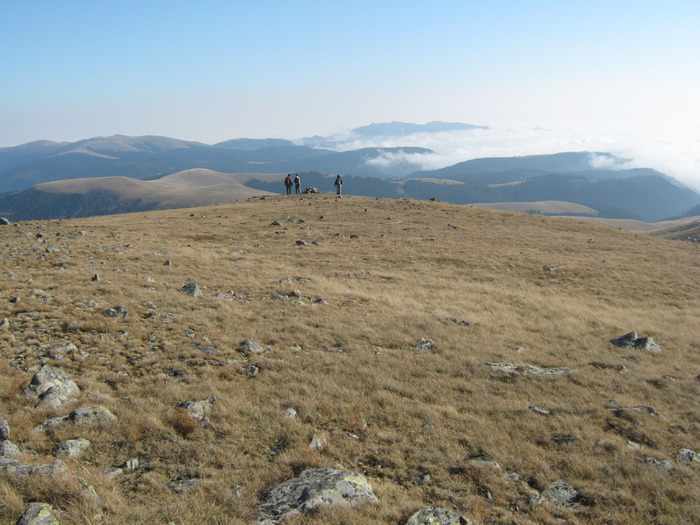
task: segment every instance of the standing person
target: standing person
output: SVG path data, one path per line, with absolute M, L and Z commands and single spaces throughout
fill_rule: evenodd
M 342 194 L 342 188 L 343 182 L 339 174 L 337 176 L 335 180 L 334 185 L 336 189 L 336 194 L 339 196 L 343 195 Z
M 300 188 L 301 182 L 299 174 L 297 173 L 294 178 L 295 192 L 295 194 L 300 194 L 301 192 Z
M 289 173 L 284 180 L 284 182 L 286 189 L 286 194 L 291 196 L 292 179 Z

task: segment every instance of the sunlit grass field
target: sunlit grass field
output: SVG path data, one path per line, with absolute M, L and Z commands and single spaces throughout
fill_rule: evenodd
M 287 520 L 293 524 L 401 524 L 422 505 L 433 505 L 465 513 L 476 523 L 515 524 L 585 523 L 656 524 L 696 523 L 700 512 L 700 467 L 677 462 L 678 449 L 700 449 L 700 250 L 697 244 L 666 240 L 572 220 L 428 202 L 322 195 L 259 198 L 207 207 L 62 221 L 30 222 L 0 227 L 0 317 L 10 323 L 0 330 L 0 416 L 10 424 L 12 441 L 22 449 L 21 461 L 33 465 L 51 463 L 56 442 L 83 436 L 93 443 L 84 456 L 65 460 L 69 472 L 58 479 L 35 476 L 19 479 L 0 473 L 0 524 L 15 524 L 29 501 L 44 501 L 59 509 L 61 523 L 90 524 L 140 523 L 211 524 L 253 523 L 266 490 L 309 467 L 330 467 L 362 472 L 371 483 L 380 503 L 348 509 L 330 507 Z M 75 402 L 56 409 L 41 409 L 21 392 L 44 361 L 65 371 L 83 391 Z M 44 435 L 32 429 L 41 422 L 93 404 L 105 406 L 117 416 L 117 423 L 92 427 L 63 426 Z M 558 479 L 571 484 L 582 496 L 581 505 L 566 511 L 545 503 L 532 507 L 531 498 Z M 570 374 L 541 377 L 492 371 L 484 362 L 571 368 Z M 616 347 L 609 341 L 631 331 L 654 338 L 663 350 L 660 354 Z M 193 421 L 176 405 L 213 396 L 218 399 L 208 422 Z M 103 471 L 137 457 L 138 467 L 112 479 Z M 180 479 L 200 479 L 197 488 L 178 495 L 167 484 Z M 59 360 L 46 357 L 47 349 L 72 342 L 78 349 Z M 664 474 L 643 461 L 650 457 L 672 461 L 674 470 Z M 259 354 L 241 353 L 241 341 L 248 339 L 267 349 Z M 130 311 L 125 320 L 104 315 L 103 310 L 120 305 Z M 200 286 L 202 297 L 187 296 L 180 289 L 191 280 Z M 87 494 L 76 477 L 93 485 L 98 497 Z M 421 338 L 433 341 L 432 349 L 415 348 Z M 476 456 L 491 458 L 497 465 L 469 461 Z M 310 448 L 314 436 L 326 441 L 322 448 Z M 617 410 L 642 406 L 655 410 Z

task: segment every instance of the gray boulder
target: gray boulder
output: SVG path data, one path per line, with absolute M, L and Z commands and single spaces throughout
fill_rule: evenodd
M 453 511 L 447 509 L 429 506 L 421 508 L 406 521 L 406 525 L 472 525 L 471 520 Z
M 560 510 L 572 509 L 578 507 L 581 499 L 580 493 L 573 488 L 570 484 L 562 481 L 556 481 L 543 491 L 537 503 L 549 502 L 555 507 Z
M 58 443 L 54 448 L 54 456 L 61 457 L 74 458 L 79 456 L 85 452 L 90 447 L 91 443 L 90 441 L 84 438 L 78 438 Z
M 180 292 L 186 295 L 196 297 L 200 297 L 204 295 L 196 282 L 187 282 L 180 290 Z
M 21 453 L 19 447 L 8 440 L 3 440 L 5 441 L 0 442 L 0 456 L 7 457 L 18 457 Z
M 661 353 L 662 351 L 658 344 L 650 337 L 638 337 L 636 332 L 631 332 L 617 338 L 611 340 L 611 343 L 616 346 L 624 348 L 629 348 L 645 350 L 651 353 Z
M 17 525 L 59 525 L 59 521 L 52 515 L 52 507 L 45 503 L 33 502 L 28 504 L 26 510 L 17 523 Z
M 213 409 L 217 401 L 216 396 L 209 396 L 208 398 L 197 401 L 187 401 L 177 404 L 178 408 L 182 408 L 186 409 L 188 414 L 191 418 L 201 422 L 205 422 L 208 421 L 207 417 Z
M 700 466 L 700 454 L 693 450 L 689 449 L 679 449 L 677 455 L 679 463 L 688 466 L 693 465 Z
M 242 340 L 240 345 L 239 352 L 246 356 L 253 355 L 257 355 L 265 353 L 266 349 L 261 345 L 257 342 L 246 339 Z
M 80 390 L 76 383 L 72 381 L 66 373 L 59 369 L 50 365 L 44 365 L 33 377 L 29 384 L 23 391 L 27 397 L 39 397 L 42 401 L 42 406 L 53 407 L 55 408 L 73 400 L 73 396 L 77 396 L 80 392 Z
M 673 464 L 670 461 L 651 457 L 650 457 L 643 460 L 644 463 L 652 467 L 662 473 L 667 474 L 671 472 L 674 468 Z
M 360 504 L 378 501 L 368 481 L 360 474 L 349 471 L 344 471 L 328 468 L 307 469 L 295 478 L 288 480 L 273 488 L 268 493 L 265 501 L 261 506 L 257 524 L 262 525 L 270 525 L 278 523 L 289 516 L 307 511 L 322 505 L 332 505 L 355 506 Z
M 100 406 L 94 406 L 85 408 L 77 409 L 70 413 L 68 417 L 75 425 L 82 426 L 104 423 L 109 423 L 117 420 L 116 416 L 111 411 L 104 407 Z

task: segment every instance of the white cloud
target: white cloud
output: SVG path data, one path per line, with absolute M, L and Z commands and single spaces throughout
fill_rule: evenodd
M 656 134 L 638 131 L 609 131 L 602 133 L 593 130 L 522 127 L 490 127 L 492 128 L 453 132 L 423 133 L 397 137 L 358 138 L 348 134 L 338 134 L 334 139 L 346 141 L 338 143 L 337 149 L 344 151 L 366 147 L 424 147 L 434 151 L 436 155 L 387 154 L 372 161 L 378 165 L 387 165 L 398 162 L 408 162 L 418 165 L 422 169 L 435 169 L 477 158 L 535 155 L 575 151 L 610 153 L 628 161 L 623 163 L 605 156 L 593 155 L 591 161 L 593 166 L 615 169 L 640 168 L 651 168 L 670 176 L 700 192 L 700 129 L 674 130 Z

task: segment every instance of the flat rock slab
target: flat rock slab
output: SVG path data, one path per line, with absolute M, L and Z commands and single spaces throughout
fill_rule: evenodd
M 406 521 L 406 525 L 472 525 L 471 520 L 453 511 L 447 509 L 435 507 L 423 507 L 415 513 Z
M 258 525 L 270 525 L 275 524 L 292 515 L 301 513 L 322 505 L 332 505 L 355 506 L 360 504 L 378 501 L 368 481 L 360 474 L 349 471 L 344 471 L 328 468 L 305 470 L 295 478 L 286 481 L 276 486 L 269 491 L 259 513 Z

